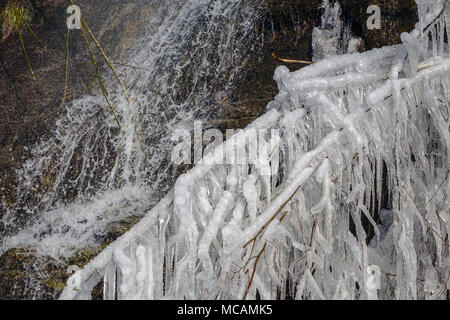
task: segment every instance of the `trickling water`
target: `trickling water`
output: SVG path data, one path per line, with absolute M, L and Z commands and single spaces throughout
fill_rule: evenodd
M 220 113 L 219 101 L 233 89 L 246 58 L 257 51 L 258 42 L 255 38 L 253 23 L 258 14 L 258 5 L 239 0 L 184 0 L 180 1 L 154 1 L 155 17 L 149 24 L 141 40 L 134 46 L 127 64 L 141 67 L 146 70 L 129 69 L 117 67 L 131 97 L 131 104 L 127 102 L 121 87 L 111 75 L 105 83 L 120 127 L 100 92 L 75 100 L 67 106 L 67 115 L 58 121 L 53 138 L 43 141 L 33 149 L 33 157 L 27 161 L 19 172 L 18 199 L 14 205 L 4 208 L 3 223 L 6 233 L 12 237 L 5 238 L 1 252 L 9 248 L 19 246 L 36 246 L 42 253 L 56 255 L 61 254 L 68 255 L 78 248 L 94 243 L 94 239 L 108 222 L 115 221 L 131 214 L 142 214 L 154 201 L 171 188 L 177 173 L 169 158 L 172 143 L 171 132 L 180 127 L 192 130 L 194 119 L 206 119 L 216 116 Z M 15 236 L 18 226 L 30 220 L 35 222 Z

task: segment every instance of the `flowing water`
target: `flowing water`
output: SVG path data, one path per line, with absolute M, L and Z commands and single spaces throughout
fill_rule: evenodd
M 254 23 L 261 9 L 255 2 L 239 0 L 179 0 L 153 1 L 155 13 L 141 37 L 130 52 L 127 64 L 142 68 L 118 68 L 131 100 L 127 101 L 125 93 L 112 74 L 103 75 L 114 113 L 110 110 L 101 92 L 82 97 L 68 104 L 66 115 L 57 121 L 53 137 L 43 141 L 33 148 L 33 155 L 19 171 L 18 200 L 12 205 L 3 204 L 2 224 L 6 233 L 0 237 L 3 243 L 0 253 L 10 248 L 25 246 L 35 247 L 40 253 L 55 256 L 68 256 L 78 249 L 97 244 L 104 234 L 106 225 L 131 215 L 142 214 L 170 189 L 178 173 L 177 169 L 170 161 L 170 152 L 175 141 L 171 141 L 172 131 L 182 128 L 192 131 L 194 119 L 206 120 L 220 115 L 220 102 L 232 92 L 243 71 L 246 58 L 258 52 L 261 43 L 254 32 Z

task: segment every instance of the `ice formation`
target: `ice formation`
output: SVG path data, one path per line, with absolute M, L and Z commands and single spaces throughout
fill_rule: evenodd
M 298 299 L 444 299 L 449 286 L 450 181 L 449 176 L 450 136 L 449 127 L 450 75 L 450 48 L 445 40 L 450 34 L 450 3 L 418 1 L 420 22 L 411 33 L 402 35 L 403 44 L 365 52 L 327 58 L 293 73 L 281 66 L 274 73 L 280 92 L 268 106 L 268 112 L 245 130 L 239 132 L 207 156 L 210 160 L 198 165 L 178 179 L 174 189 L 131 230 L 108 247 L 85 267 L 70 278 L 60 299 L 89 298 L 94 285 L 103 280 L 104 298 L 135 299 L 254 299 L 258 297 L 269 299 L 292 297 Z M 254 139 L 246 139 L 254 128 L 280 130 L 279 158 L 266 157 L 258 162 L 278 162 L 270 178 L 261 175 L 255 163 L 221 165 L 227 147 L 239 145 L 249 150 L 256 143 Z M 383 177 L 387 177 L 391 207 L 380 211 Z M 375 221 L 372 214 L 379 210 L 380 222 Z
M 319 26 L 313 29 L 312 43 L 313 53 L 313 61 L 318 61 L 328 57 L 340 54 L 358 52 L 359 47 L 361 44 L 361 39 L 353 36 L 349 26 L 345 24 L 342 18 L 342 10 L 339 1 L 330 2 L 329 0 L 324 0 L 321 6 L 323 13 L 321 17 L 321 21 Z

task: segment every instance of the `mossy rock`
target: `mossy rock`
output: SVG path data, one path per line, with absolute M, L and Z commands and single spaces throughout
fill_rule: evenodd
M 32 299 L 57 299 L 66 285 L 66 281 L 71 274 L 67 274 L 69 266 L 76 266 L 80 268 L 84 266 L 101 252 L 109 244 L 125 233 L 141 219 L 143 215 L 137 215 L 126 218 L 121 221 L 110 224 L 107 228 L 106 234 L 99 240 L 100 244 L 96 247 L 90 247 L 79 250 L 71 257 L 66 259 L 56 259 L 49 257 L 37 255 L 35 250 L 28 248 L 24 248 L 12 249 L 4 253 L 0 258 L 0 300 L 23 299 L 29 300 Z M 97 300 L 102 299 L 102 283 L 100 282 L 94 289 L 92 293 L 92 298 Z
M 99 253 L 105 246 L 100 246 L 97 248 L 88 248 L 81 250 L 70 259 L 54 259 L 50 257 L 44 257 L 37 255 L 33 249 L 12 249 L 3 254 L 0 258 L 0 300 L 23 299 L 29 300 L 34 299 L 57 299 L 66 285 L 68 277 L 67 270 L 70 265 L 83 266 Z
M 0 257 L 0 299 L 4 300 L 15 299 L 53 299 L 57 297 L 57 292 L 62 291 L 65 281 L 64 272 L 55 272 L 55 270 L 65 268 L 60 263 L 49 258 L 38 258 L 33 250 L 23 249 L 11 249 Z

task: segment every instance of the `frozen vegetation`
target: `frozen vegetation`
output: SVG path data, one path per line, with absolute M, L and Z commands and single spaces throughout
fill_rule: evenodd
M 153 299 L 173 298 L 202 299 L 283 299 L 288 295 L 297 299 L 444 299 L 449 283 L 450 180 L 449 173 L 450 135 L 449 131 L 450 69 L 450 51 L 444 34 L 450 34 L 450 6 L 438 1 L 428 7 L 419 6 L 420 23 L 411 33 L 402 35 L 403 44 L 365 52 L 330 57 L 293 73 L 283 66 L 278 68 L 274 76 L 280 92 L 268 106 L 267 113 L 206 156 L 205 161 L 179 178 L 174 189 L 131 230 L 107 248 L 94 260 L 70 278 L 61 299 L 89 298 L 93 286 L 103 279 L 105 298 L 114 298 L 117 290 L 118 299 Z M 276 158 L 270 153 L 246 163 L 224 165 L 224 157 L 236 147 L 255 148 L 256 139 L 251 139 L 253 129 L 278 129 L 280 138 L 265 136 L 266 145 L 280 149 Z M 379 211 L 380 222 L 374 221 L 373 212 L 380 209 L 383 179 L 387 179 L 391 208 Z M 273 170 L 269 176 L 262 174 L 264 166 Z
M 355 51 L 359 39 L 353 39 L 338 19 L 340 7 L 326 1 L 322 27 L 314 31 L 315 64 L 291 73 L 284 65 L 274 71 L 279 93 L 267 106 L 268 112 L 205 156 L 203 161 L 177 179 L 174 188 L 129 231 L 105 249 L 85 267 L 70 277 L 60 299 L 90 299 L 93 287 L 103 281 L 104 299 L 444 299 L 449 285 L 450 179 L 449 180 L 450 132 L 449 132 L 450 48 L 445 40 L 450 35 L 450 3 L 438 1 L 425 8 L 419 2 L 419 22 L 414 31 L 402 35 L 402 44 L 361 53 L 342 53 Z M 34 225 L 4 240 L 3 249 L 32 244 L 44 253 L 54 256 L 71 254 L 75 246 L 90 245 L 93 235 L 101 231 L 107 221 L 116 221 L 151 205 L 150 196 L 171 176 L 162 151 L 171 148 L 170 138 L 162 133 L 178 127 L 188 127 L 211 90 L 202 83 L 202 74 L 220 74 L 221 68 L 230 67 L 229 61 L 242 61 L 239 48 L 221 51 L 220 59 L 208 60 L 208 43 L 217 50 L 252 35 L 251 25 L 254 9 L 242 6 L 241 1 L 215 1 L 213 6 L 203 6 L 202 1 L 187 1 L 162 15 L 165 20 L 156 22 L 134 57 L 133 64 L 144 66 L 153 72 L 136 78 L 131 72 L 128 80 L 135 84 L 132 94 L 138 102 L 132 109 L 117 90 L 122 124 L 118 129 L 112 116 L 105 118 L 100 127 L 95 119 L 94 105 L 100 97 L 86 97 L 73 103 L 66 118 L 59 123 L 57 139 L 43 142 L 36 150 L 36 160 L 30 160 L 23 170 L 22 190 L 31 190 L 35 176 L 50 167 L 55 155 L 60 159 L 56 168 L 56 183 L 36 206 L 41 216 Z M 178 104 L 172 90 L 180 80 L 185 61 L 195 61 L 194 86 L 185 103 Z M 77 180 L 65 181 L 75 149 L 82 147 L 84 156 Z M 224 161 L 234 159 L 234 150 L 246 150 L 246 154 L 262 145 L 267 149 L 256 158 L 245 158 L 243 163 Z M 79 201 L 65 207 L 58 200 L 68 184 L 76 191 Z M 97 162 L 114 155 L 109 172 L 95 171 L 106 166 Z M 207 26 L 197 30 L 198 17 L 209 13 Z M 184 59 L 178 46 L 190 47 L 193 56 Z M 389 208 L 381 208 L 384 187 L 388 190 Z M 253 139 L 255 130 L 280 133 Z M 138 136 L 145 137 L 150 150 L 142 150 Z M 156 23 L 172 27 L 157 29 Z M 164 73 L 173 64 L 172 73 Z M 153 90 L 149 98 L 143 92 Z M 49 225 L 60 226 L 50 231 Z

